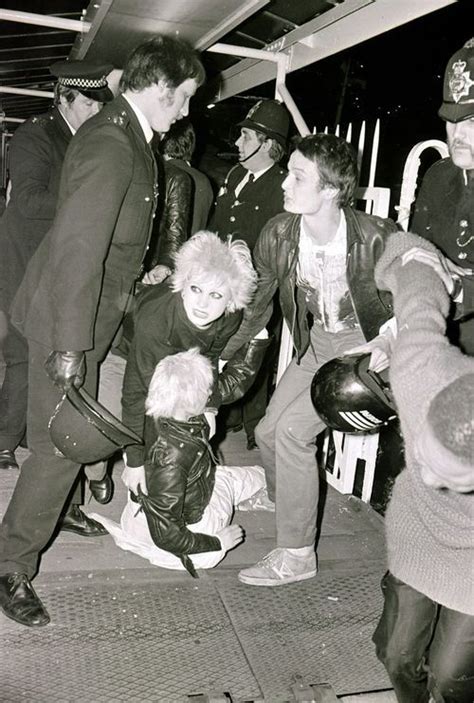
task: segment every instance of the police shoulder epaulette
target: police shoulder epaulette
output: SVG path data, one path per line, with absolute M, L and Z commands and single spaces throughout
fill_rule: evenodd
M 33 124 L 37 125 L 41 127 L 45 127 L 51 120 L 55 120 L 53 115 L 40 115 L 33 117 L 31 120 L 31 124 Z
M 107 120 L 120 127 L 125 127 L 129 121 L 129 117 L 126 111 L 124 110 L 117 112 L 107 116 Z

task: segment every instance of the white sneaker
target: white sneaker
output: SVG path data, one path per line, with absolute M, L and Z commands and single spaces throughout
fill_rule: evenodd
M 308 579 L 314 577 L 317 572 L 316 555 L 314 552 L 307 556 L 298 556 L 288 551 L 288 549 L 282 548 L 277 548 L 273 550 L 254 566 L 241 570 L 238 575 L 238 579 L 243 583 L 258 586 L 278 586 Z
M 266 486 L 262 486 L 254 495 L 238 504 L 236 507 L 238 511 L 262 511 L 275 512 L 275 503 L 269 499 Z

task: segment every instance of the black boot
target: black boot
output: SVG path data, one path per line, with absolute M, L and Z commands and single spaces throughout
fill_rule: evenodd
M 59 526 L 62 531 L 68 531 L 82 536 L 88 537 L 103 536 L 109 533 L 100 523 L 93 519 L 88 517 L 77 504 L 71 504 L 65 514 L 60 521 Z
M 101 504 L 108 504 L 112 498 L 114 487 L 111 477 L 106 473 L 102 479 L 98 480 L 89 480 L 89 487 L 92 495 L 97 502 Z
M 50 616 L 37 595 L 29 579 L 26 574 L 18 573 L 9 573 L 0 577 L 0 605 L 1 609 L 6 616 L 19 623 L 27 626 L 34 627 L 44 626 L 50 622 Z
M 19 469 L 19 466 L 16 460 L 15 456 L 14 451 L 6 449 L 4 450 L 0 450 L 0 470 L 3 469 L 7 470 L 14 469 Z

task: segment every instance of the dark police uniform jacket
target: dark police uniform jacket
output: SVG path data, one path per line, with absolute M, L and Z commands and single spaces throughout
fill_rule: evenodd
M 59 188 L 61 169 L 68 145 L 72 138 L 72 132 L 58 109 L 54 107 L 46 113 L 32 118 L 17 128 L 9 146 L 9 169 L 12 188 L 10 200 L 0 223 L 0 248 L 1 252 L 0 275 L 0 308 L 7 310 L 20 284 L 29 261 L 50 227 L 55 213 Z
M 468 178 L 466 185 L 463 171 L 454 165 L 450 157 L 437 161 L 425 174 L 416 203 L 410 230 L 431 241 L 452 261 L 463 268 L 474 269 L 474 178 Z M 474 311 L 474 277 L 467 277 L 462 279 L 464 294 L 463 303 L 456 311 L 456 315 L 472 315 Z M 474 353 L 474 340 L 471 340 L 470 351 Z M 470 330 L 474 330 L 471 325 Z
M 51 349 L 62 350 L 94 350 L 94 357 L 99 360 L 104 357 L 123 317 L 148 244 L 156 197 L 156 165 L 153 154 L 135 114 L 127 101 L 120 96 L 103 108 L 101 112 L 84 123 L 72 140 L 66 153 L 60 186 L 56 215 L 53 224 L 31 260 L 12 307 L 12 321 L 25 336 Z
M 248 172 L 244 167 L 238 164 L 228 174 L 224 184 L 217 198 L 213 215 L 210 221 L 209 229 L 218 233 L 224 241 L 230 234 L 235 239 L 243 239 L 252 250 L 263 227 L 270 218 L 283 211 L 283 193 L 281 185 L 286 177 L 286 171 L 277 164 L 274 165 L 251 184 L 246 184 L 237 197 L 234 190 Z

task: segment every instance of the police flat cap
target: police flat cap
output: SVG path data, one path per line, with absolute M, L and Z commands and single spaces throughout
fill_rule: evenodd
M 113 99 L 113 94 L 108 85 L 107 76 L 114 68 L 111 64 L 101 64 L 88 61 L 76 60 L 66 60 L 56 62 L 50 67 L 50 71 L 58 80 L 59 85 L 71 88 L 77 90 L 82 94 L 94 100 L 101 102 L 107 102 Z

